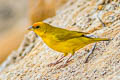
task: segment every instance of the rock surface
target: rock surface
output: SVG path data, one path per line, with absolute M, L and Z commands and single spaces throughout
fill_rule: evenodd
M 46 46 L 42 41 L 40 38 L 36 37 L 34 33 L 32 32 L 26 35 L 19 49 L 18 50 L 13 52 L 8 58 L 1 66 L 0 79 L 3 80 L 55 80 L 120 80 L 120 28 L 120 1 L 118 0 L 88 0 L 69 0 L 66 5 L 65 5 L 58 11 L 57 12 L 56 16 L 52 18 L 50 18 L 44 21 L 52 25 L 57 26 L 63 28 L 81 31 L 88 32 L 92 33 L 91 34 L 91 35 L 95 35 L 99 37 L 102 37 L 111 38 L 112 40 L 108 42 L 100 42 L 98 43 L 94 52 L 89 58 L 89 59 L 88 63 L 84 63 L 85 58 L 87 55 L 93 44 L 91 44 L 76 52 L 76 54 L 72 57 L 72 61 L 69 62 L 67 66 L 60 68 L 59 68 L 65 61 L 68 57 L 64 58 L 64 61 L 59 64 L 56 65 L 48 68 L 48 64 L 53 62 L 55 61 L 62 56 L 62 54 L 58 52 L 54 51 Z M 104 22 L 104 26 L 99 19 L 99 18 Z

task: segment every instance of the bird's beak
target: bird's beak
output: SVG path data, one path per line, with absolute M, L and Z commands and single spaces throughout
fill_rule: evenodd
M 31 25 L 28 29 L 28 30 L 32 30 L 33 29 Z

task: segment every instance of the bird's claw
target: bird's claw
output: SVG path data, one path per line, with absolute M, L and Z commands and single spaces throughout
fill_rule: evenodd
M 52 63 L 48 64 L 48 67 L 55 66 L 55 65 L 60 63 L 61 62 L 63 61 L 59 61 Z
M 53 63 L 51 63 L 47 65 L 49 66 L 47 67 L 55 66 L 57 64 Z
M 72 60 L 69 60 L 65 62 L 66 63 L 62 65 L 57 68 L 58 69 L 66 67 Z
M 56 69 L 58 69 L 63 68 L 67 66 L 69 64 L 64 64 L 60 66 Z

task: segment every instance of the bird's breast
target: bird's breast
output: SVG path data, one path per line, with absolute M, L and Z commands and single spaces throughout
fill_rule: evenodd
M 69 48 L 65 46 L 64 42 L 56 40 L 55 38 L 48 36 L 46 37 L 44 37 L 42 38 L 45 43 L 46 43 L 48 47 L 52 48 L 54 50 L 59 51 L 57 52 L 68 53 L 70 51 L 67 51 L 71 49 L 69 49 L 70 47 Z
M 43 41 L 51 48 L 53 48 L 60 43 L 55 39 L 50 36 L 44 36 L 46 37 L 42 37 Z

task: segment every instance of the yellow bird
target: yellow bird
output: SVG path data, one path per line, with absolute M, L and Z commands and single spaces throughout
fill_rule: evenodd
M 54 50 L 56 50 L 56 51 L 64 53 L 64 56 L 62 57 L 54 63 L 49 64 L 52 65 L 54 65 L 59 63 L 60 62 L 62 61 L 60 60 L 66 56 L 71 53 L 72 54 L 66 62 L 68 62 L 70 58 L 74 55 L 75 51 L 80 50 L 78 49 L 82 48 L 87 45 L 91 43 L 92 43 L 100 41 L 107 41 L 110 39 L 104 38 L 92 38 L 85 35 L 89 33 L 74 31 L 72 31 L 56 27 L 53 26 L 43 22 L 38 22 L 34 24 L 30 27 L 29 26 L 29 30 L 30 30 L 34 31 L 37 35 L 41 37 L 44 42 L 45 43 L 51 48 Z

